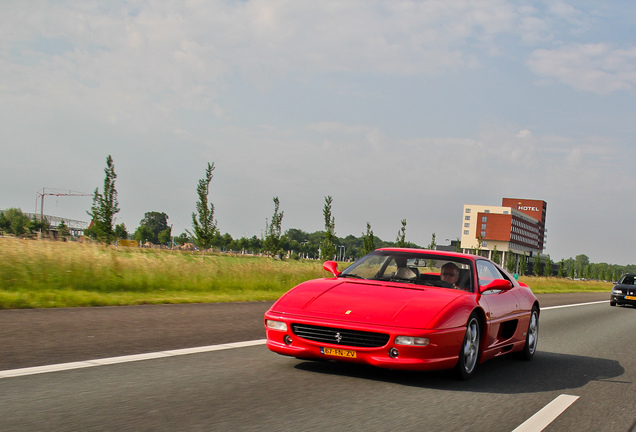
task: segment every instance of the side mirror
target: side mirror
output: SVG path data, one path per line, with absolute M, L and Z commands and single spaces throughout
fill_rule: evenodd
M 503 290 L 501 291 L 509 290 L 513 287 L 512 283 L 510 281 L 503 279 L 495 279 L 491 281 L 491 282 L 484 286 L 480 287 L 480 292 L 484 293 L 483 292 L 491 290 Z
M 336 261 L 327 261 L 323 263 L 323 269 L 324 269 L 330 272 L 335 276 L 337 277 L 340 273 L 337 269 L 338 265 Z

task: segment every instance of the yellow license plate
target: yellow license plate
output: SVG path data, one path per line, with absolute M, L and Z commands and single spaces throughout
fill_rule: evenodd
M 356 352 L 356 351 L 340 349 L 321 347 L 320 349 L 322 354 L 334 356 L 344 357 L 351 358 L 356 358 L 357 353 Z
M 636 296 L 626 296 L 625 299 L 628 300 L 636 300 Z

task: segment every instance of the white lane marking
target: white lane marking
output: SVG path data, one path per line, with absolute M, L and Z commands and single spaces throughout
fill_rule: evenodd
M 553 421 L 580 397 L 579 396 L 567 395 L 564 394 L 560 395 L 511 432 L 540 432 Z
M 142 354 L 98 359 L 34 367 L 15 369 L 0 371 L 0 379 L 5 378 L 61 371 L 99 366 L 167 357 L 207 352 L 265 344 L 267 339 L 223 344 L 182 349 Z M 593 302 L 541 308 L 542 311 L 546 310 L 577 306 L 581 306 L 608 302 L 606 301 Z
M 555 309 L 565 308 L 572 307 L 589 305 L 605 303 L 609 304 L 609 300 L 604 300 L 602 301 L 598 301 L 582 303 L 574 304 L 563 305 L 547 307 L 542 307 L 540 311 Z
M 106 358 L 42 366 L 16 369 L 0 371 L 0 379 L 5 378 L 69 370 L 137 361 L 200 353 L 261 345 L 266 344 L 266 339 L 256 340 L 190 348 L 140 354 Z

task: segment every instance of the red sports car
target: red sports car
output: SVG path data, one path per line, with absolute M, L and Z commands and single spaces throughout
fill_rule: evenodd
M 277 353 L 302 359 L 321 359 L 363 363 L 385 368 L 415 370 L 455 369 L 462 380 L 473 376 L 479 364 L 491 358 L 508 353 L 516 353 L 523 359 L 531 359 L 537 349 L 540 310 L 538 301 L 530 288 L 519 282 L 494 262 L 479 256 L 418 249 L 383 248 L 370 253 L 339 273 L 335 261 L 324 262 L 324 268 L 333 273 L 333 277 L 308 281 L 300 284 L 281 297 L 264 315 L 268 349 Z

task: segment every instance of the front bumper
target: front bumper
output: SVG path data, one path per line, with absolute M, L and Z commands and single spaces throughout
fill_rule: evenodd
M 612 293 L 611 295 L 610 302 L 612 302 L 621 305 L 629 305 L 636 306 L 636 296 L 632 296 L 623 294 L 616 294 Z
M 414 370 L 436 370 L 453 368 L 457 363 L 461 345 L 465 334 L 465 327 L 443 330 L 430 330 L 398 328 L 367 325 L 346 325 L 350 330 L 355 330 L 388 333 L 390 337 L 388 342 L 380 347 L 363 347 L 345 346 L 333 343 L 318 342 L 303 338 L 295 334 L 292 330 L 292 322 L 314 325 L 329 326 L 334 324 L 313 320 L 294 320 L 272 314 L 265 318 L 287 323 L 287 330 L 283 331 L 266 328 L 267 340 L 267 346 L 270 350 L 279 354 L 304 359 L 312 359 L 331 360 L 364 364 L 391 369 Z M 426 346 L 399 345 L 394 343 L 397 335 L 428 338 L 431 342 Z M 329 348 L 356 353 L 354 358 L 335 355 L 324 354 Z

